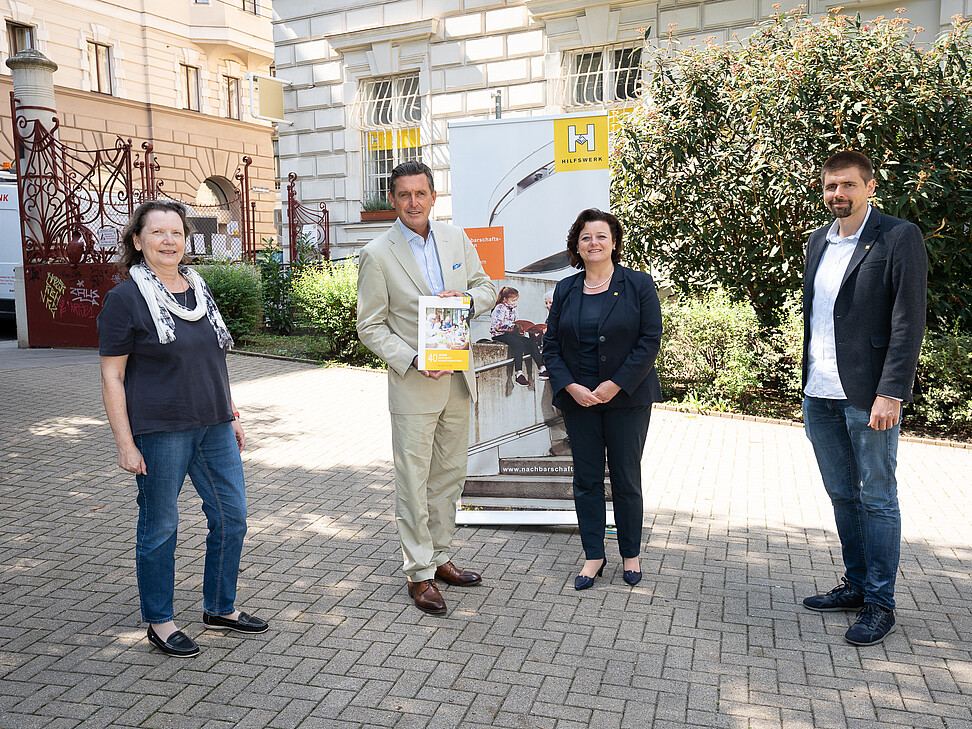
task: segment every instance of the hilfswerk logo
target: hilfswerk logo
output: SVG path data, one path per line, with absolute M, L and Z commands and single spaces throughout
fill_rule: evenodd
M 557 172 L 568 171 L 568 172 L 608 168 L 608 127 L 606 115 L 554 120 L 555 154 L 555 164 Z
M 576 153 L 578 144 L 585 146 L 588 153 L 594 152 L 596 143 L 595 136 L 595 128 L 593 124 L 588 124 L 584 132 L 578 133 L 575 125 L 569 125 L 567 135 L 568 147 L 568 151 L 572 154 Z

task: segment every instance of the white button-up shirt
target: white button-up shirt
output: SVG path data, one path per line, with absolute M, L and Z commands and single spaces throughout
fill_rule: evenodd
M 406 226 L 398 218 L 397 222 L 404 236 L 410 247 L 432 293 L 437 294 L 445 289 L 441 266 L 433 233 L 430 225 L 428 239 L 424 238 Z
M 814 279 L 814 292 L 811 311 L 807 382 L 804 391 L 807 396 L 829 399 L 847 399 L 841 383 L 837 366 L 834 312 L 835 302 L 847 267 L 873 208 L 868 204 L 868 212 L 860 228 L 852 235 L 845 238 L 839 238 L 839 221 L 835 220 L 826 236 L 827 244 Z

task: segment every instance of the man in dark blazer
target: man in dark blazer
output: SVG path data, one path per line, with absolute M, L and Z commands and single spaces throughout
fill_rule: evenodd
M 809 239 L 803 297 L 804 304 L 803 405 L 805 430 L 815 452 L 822 479 L 833 504 L 845 570 L 841 585 L 829 592 L 804 599 L 805 607 L 819 612 L 857 610 L 857 619 L 844 636 L 854 645 L 875 645 L 895 630 L 894 589 L 900 550 L 900 520 L 895 473 L 901 404 L 912 401 L 918 357 L 925 326 L 927 268 L 926 249 L 917 225 L 879 212 L 867 202 L 876 188 L 872 165 L 865 155 L 847 150 L 830 157 L 821 170 L 825 204 L 837 220 L 815 231 Z

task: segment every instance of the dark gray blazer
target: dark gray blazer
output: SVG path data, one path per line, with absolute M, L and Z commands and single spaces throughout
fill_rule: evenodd
M 660 387 L 654 363 L 659 350 L 662 333 L 662 317 L 655 285 L 650 275 L 617 264 L 608 290 L 609 297 L 602 311 L 598 331 L 599 381 L 611 380 L 622 389 L 606 406 L 612 408 L 643 406 L 661 400 Z M 560 409 L 580 407 L 564 388 L 576 381 L 580 358 L 580 307 L 585 271 L 559 281 L 555 289 L 543 341 L 543 355 L 553 393 L 553 404 Z
M 877 394 L 909 402 L 913 400 L 916 370 L 926 319 L 927 255 L 920 229 L 914 224 L 882 213 L 873 208 L 846 270 L 834 307 L 837 364 L 840 381 L 849 402 L 858 409 L 869 411 Z M 811 311 L 816 273 L 825 249 L 829 224 L 813 232 L 809 239 L 803 292 L 804 318 L 803 387 L 807 384 Z

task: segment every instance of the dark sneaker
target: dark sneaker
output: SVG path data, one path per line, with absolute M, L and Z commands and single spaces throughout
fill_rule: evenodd
M 515 385 L 525 387 L 529 387 L 530 383 L 524 374 L 520 373 L 513 376 L 513 381 Z
M 810 610 L 821 612 L 846 611 L 859 610 L 864 606 L 864 595 L 851 588 L 844 580 L 839 586 L 824 594 L 808 597 L 803 600 L 803 605 Z
M 866 603 L 857 614 L 857 620 L 845 634 L 845 640 L 849 643 L 859 646 L 868 646 L 880 643 L 884 640 L 886 636 L 896 630 L 894 611 L 887 611 L 873 603 Z

